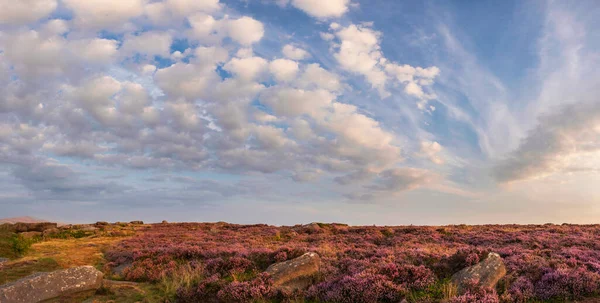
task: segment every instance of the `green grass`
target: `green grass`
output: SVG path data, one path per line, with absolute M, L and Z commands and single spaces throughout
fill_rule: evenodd
M 17 264 L 12 265 L 5 268 L 0 272 L 0 285 L 6 283 L 17 280 L 21 278 L 25 277 L 37 272 L 48 272 L 60 269 L 60 267 L 54 259 L 50 258 L 41 258 L 37 260 L 31 261 L 31 263 Z
M 13 243 L 12 238 L 13 238 L 15 234 L 13 232 L 0 230 L 0 257 L 5 258 L 13 259 L 18 257 L 17 255 L 13 249 Z

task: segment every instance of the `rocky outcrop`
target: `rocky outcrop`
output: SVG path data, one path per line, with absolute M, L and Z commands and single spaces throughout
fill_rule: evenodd
M 81 266 L 53 272 L 34 274 L 14 282 L 0 286 L 0 302 L 5 303 L 33 303 L 84 291 L 93 290 L 100 288 L 102 283 L 103 274 L 92 266 Z
M 145 223 L 142 221 L 131 221 L 130 224 L 137 225 L 142 225 Z
M 277 263 L 272 265 L 267 268 L 266 272 L 269 273 L 273 281 L 273 285 L 277 288 L 283 290 L 291 290 L 304 289 L 312 284 L 314 275 L 318 273 L 320 269 L 320 259 L 319 255 L 313 252 L 309 252 L 297 258 L 283 262 Z
M 23 223 L 19 222 L 14 224 L 14 228 L 17 233 L 28 232 L 42 232 L 49 229 L 56 228 L 58 227 L 56 223 L 45 222 L 39 223 Z
M 43 237 L 50 237 L 54 236 L 58 234 L 60 234 L 61 230 L 58 228 L 50 228 L 52 229 L 48 229 L 43 232 Z
M 36 231 L 27 231 L 29 232 L 24 232 L 19 234 L 25 239 L 33 239 L 42 237 L 42 232 Z
M 479 263 L 463 269 L 452 276 L 452 282 L 458 289 L 459 293 L 463 291 L 465 284 L 469 281 L 476 281 L 481 287 L 490 288 L 494 288 L 500 279 L 506 275 L 506 268 L 502 259 L 497 253 L 489 253 L 486 259 Z

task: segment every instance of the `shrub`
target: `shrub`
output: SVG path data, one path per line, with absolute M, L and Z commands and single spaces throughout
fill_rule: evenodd
M 398 302 L 401 298 L 402 293 L 406 290 L 396 285 L 385 276 L 376 274 L 360 274 L 352 276 L 343 276 L 338 280 L 330 282 L 324 282 L 312 287 L 309 291 L 309 297 L 326 302 L 343 303 L 362 303 L 385 302 Z
M 22 256 L 26 254 L 30 249 L 33 244 L 39 241 L 39 237 L 33 237 L 29 238 L 25 237 L 24 236 L 19 234 L 16 234 L 11 237 L 11 246 L 14 253 L 18 256 Z

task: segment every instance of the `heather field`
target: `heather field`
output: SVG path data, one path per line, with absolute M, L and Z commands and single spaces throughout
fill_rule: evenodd
M 346 303 L 391 302 L 513 302 L 568 302 L 598 296 L 600 287 L 600 225 L 506 225 L 422 227 L 414 226 L 382 227 L 369 226 L 357 227 L 340 224 L 313 224 L 290 227 L 277 227 L 265 225 L 236 225 L 224 223 L 182 223 L 178 224 L 156 224 L 111 246 L 105 253 L 106 262 L 103 269 L 107 272 L 117 272 L 122 279 L 139 282 L 148 282 L 157 285 L 166 301 L 177 302 L 341 302 Z M 277 289 L 264 271 L 269 265 L 298 257 L 307 252 L 317 253 L 321 259 L 320 271 L 312 277 L 311 285 L 306 289 L 292 291 Z M 506 265 L 506 275 L 492 288 L 482 288 L 474 284 L 459 294 L 450 282 L 452 275 L 464 268 L 476 264 L 486 257 L 490 251 L 498 253 Z

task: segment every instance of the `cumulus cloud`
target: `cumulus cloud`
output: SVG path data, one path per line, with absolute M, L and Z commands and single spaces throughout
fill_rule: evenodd
M 336 34 L 340 41 L 339 49 L 334 55 L 340 65 L 345 69 L 352 72 L 364 75 L 373 88 L 377 88 L 382 96 L 389 96 L 389 92 L 386 91 L 385 86 L 387 79 L 386 75 L 382 69 L 382 65 L 385 61 L 379 45 L 381 33 L 364 26 L 351 25 L 336 32 Z
M 206 44 L 216 45 L 222 41 L 225 37 L 229 37 L 234 41 L 244 46 L 249 46 L 261 40 L 264 35 L 264 26 L 261 22 L 250 17 L 244 16 L 237 19 L 231 19 L 227 16 L 221 19 L 216 19 L 211 15 L 204 13 L 198 13 L 187 18 L 191 28 L 189 32 L 190 37 L 198 40 Z
M 282 53 L 288 58 L 297 61 L 302 60 L 307 58 L 311 56 L 308 52 L 303 49 L 290 44 L 286 44 L 282 49 Z
M 592 159 L 588 156 L 600 152 L 600 145 L 597 140 L 600 136 L 600 102 L 589 102 L 577 103 L 565 106 L 553 113 L 547 114 L 539 119 L 538 125 L 528 133 L 517 149 L 512 152 L 504 159 L 498 162 L 493 171 L 494 177 L 500 182 L 509 182 L 544 177 L 561 171 L 568 168 L 570 162 L 580 155 Z M 593 163 L 587 162 L 587 166 L 592 167 Z
M 11 24 L 18 25 L 37 21 L 51 14 L 57 7 L 57 0 L 22 0 L 18 1 L 8 0 L 0 0 L 0 7 L 2 8 L 0 11 L 0 24 Z
M 276 80 L 280 82 L 287 82 L 293 80 L 298 72 L 299 68 L 298 63 L 294 61 L 285 59 L 276 59 L 269 64 L 269 70 L 273 75 Z
M 223 68 L 241 79 L 245 81 L 252 81 L 261 76 L 262 73 L 265 72 L 268 66 L 268 62 L 264 59 L 260 57 L 249 57 L 247 58 L 232 58 Z
M 170 33 L 163 32 L 146 31 L 138 35 L 131 35 L 126 37 L 121 48 L 122 54 L 127 54 L 131 55 L 140 54 L 150 56 L 157 56 L 168 57 L 170 53 L 170 50 L 173 39 Z
M 230 37 L 235 41 L 243 45 L 250 45 L 261 40 L 264 34 L 264 27 L 262 23 L 252 18 L 244 16 L 244 17 L 228 22 L 228 32 Z
M 77 24 L 81 26 L 95 29 L 110 28 L 118 27 L 127 22 L 132 18 L 137 17 L 143 14 L 145 1 L 143 0 L 89 0 L 85 1 L 73 0 L 63 0 L 66 6 L 73 11 Z
M 371 87 L 377 90 L 382 98 L 386 98 L 391 95 L 387 86 L 390 80 L 405 84 L 404 92 L 418 99 L 417 105 L 422 110 L 427 110 L 427 101 L 437 98 L 435 94 L 426 92 L 423 87 L 432 85 L 440 72 L 439 68 L 434 66 L 426 68 L 398 64 L 387 59 L 381 50 L 382 33 L 371 28 L 371 24 L 351 25 L 344 27 L 337 23 L 331 23 L 330 28 L 335 34 L 324 33 L 323 38 L 332 42 L 333 55 L 342 68 L 350 72 L 364 76 Z
M 327 18 L 340 17 L 348 11 L 348 7 L 350 3 L 350 0 L 330 0 L 326 1 L 314 0 L 292 0 L 291 4 L 295 7 L 316 18 Z
M 338 72 L 327 64 L 307 63 L 310 53 L 294 44 L 277 46 L 276 51 L 281 50 L 282 58 L 265 57 L 263 45 L 256 45 L 268 31 L 260 21 L 241 15 L 224 15 L 218 0 L 194 1 L 180 0 L 152 1 L 132 0 L 109 2 L 64 0 L 65 7 L 73 12 L 73 20 L 50 20 L 27 27 L 14 27 L 0 33 L 0 142 L 0 160 L 11 165 L 10 172 L 31 192 L 70 192 L 69 199 L 78 199 L 84 192 L 124 194 L 128 189 L 123 188 L 110 192 L 111 183 L 101 182 L 97 187 L 91 186 L 94 178 L 74 170 L 74 164 L 62 164 L 47 157 L 68 158 L 104 169 L 203 172 L 209 171 L 227 174 L 277 174 L 292 182 L 312 182 L 324 177 L 336 178 L 340 185 L 357 191 L 365 188 L 352 185 L 376 182 L 377 186 L 386 186 L 387 172 L 403 162 L 401 142 L 395 133 L 373 114 L 350 102 L 344 94 L 352 89 Z M 387 81 L 383 55 L 379 49 L 380 35 L 367 26 L 343 27 L 338 25 L 331 28 L 345 50 L 338 53 L 340 64 L 345 70 L 365 76 L 374 88 L 383 90 Z M 297 1 L 310 15 L 332 17 L 347 10 L 348 1 L 326 3 L 322 8 L 330 12 L 315 13 L 309 6 L 317 3 Z M 415 68 L 412 82 L 426 87 L 422 81 L 434 79 L 430 70 Z M 187 43 L 186 49 L 171 53 L 172 45 L 181 41 Z M 47 177 L 37 183 L 32 177 L 37 172 Z M 373 186 L 372 192 L 385 192 Z

